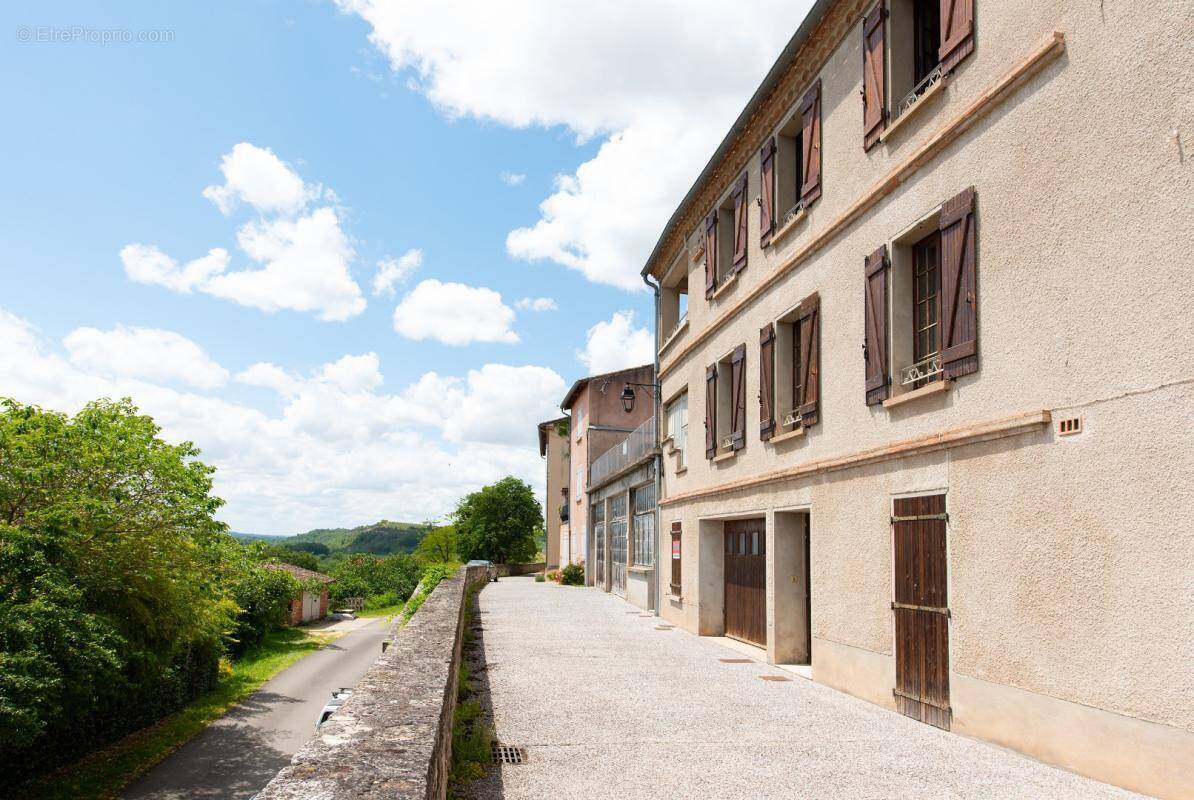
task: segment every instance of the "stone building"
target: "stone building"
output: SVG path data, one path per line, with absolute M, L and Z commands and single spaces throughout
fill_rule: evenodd
M 667 555 L 660 615 L 689 631 L 744 640 L 768 661 L 926 723 L 1001 744 L 1096 778 L 1162 797 L 1194 797 L 1194 498 L 1194 289 L 1188 255 L 1194 247 L 1194 130 L 1190 126 L 1194 20 L 1188 3 L 1107 4 L 1036 0 L 818 0 L 665 227 L 643 273 L 658 287 L 659 373 L 666 419 L 657 550 Z M 696 442 L 687 442 L 688 417 L 698 422 Z

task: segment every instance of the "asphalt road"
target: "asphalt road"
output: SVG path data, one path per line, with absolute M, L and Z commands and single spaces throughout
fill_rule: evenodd
M 380 618 L 350 632 L 283 671 L 239 705 L 150 770 L 121 795 L 128 800 L 193 800 L 199 798 L 248 798 L 260 790 L 313 734 L 316 719 L 335 688 L 355 685 L 379 654 L 388 628 Z

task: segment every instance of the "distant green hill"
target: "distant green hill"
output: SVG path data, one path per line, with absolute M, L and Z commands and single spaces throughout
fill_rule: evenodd
M 243 541 L 265 540 L 271 543 L 316 552 L 320 555 L 343 553 L 367 553 L 379 555 L 388 555 L 394 553 L 412 553 L 428 529 L 424 524 L 383 520 L 376 523 L 352 528 L 318 529 L 287 537 L 271 537 L 254 534 L 233 534 Z M 316 548 L 311 545 L 324 545 L 330 553 L 318 553 L 321 548 Z

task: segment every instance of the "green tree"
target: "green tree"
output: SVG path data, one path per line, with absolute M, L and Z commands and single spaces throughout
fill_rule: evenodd
M 287 546 L 260 542 L 252 542 L 249 547 L 254 550 L 259 561 L 268 562 L 279 562 L 297 566 L 314 571 L 321 571 L 320 559 L 314 554 Z
M 510 476 L 469 494 L 460 500 L 452 516 L 456 531 L 459 554 L 464 559 L 484 559 L 499 563 L 526 563 L 531 561 L 537 553 L 536 536 L 543 532 L 543 511 L 528 483 Z
M 328 588 L 331 598 L 338 600 L 348 597 L 369 597 L 392 593 L 399 600 L 404 600 L 412 594 L 418 583 L 421 570 L 412 555 L 399 553 L 383 557 L 364 554 L 353 555 L 337 564 L 331 574 L 337 580 Z
M 433 527 L 420 542 L 414 553 L 415 559 L 423 566 L 439 563 L 451 563 L 459 561 L 456 532 L 454 526 L 448 526 Z

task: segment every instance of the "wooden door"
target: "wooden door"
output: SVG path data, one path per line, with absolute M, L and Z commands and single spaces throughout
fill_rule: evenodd
M 599 588 L 605 591 L 605 531 L 603 522 L 597 522 L 594 526 L 594 585 Z
M 725 635 L 766 647 L 766 585 L 765 519 L 758 519 L 728 521 L 724 523 L 725 593 Z
M 894 544 L 895 599 L 892 604 L 895 623 L 896 674 L 895 701 L 899 712 L 918 720 L 948 730 L 950 726 L 948 625 L 946 533 L 947 523 L 944 495 L 895 499 L 893 522 Z

